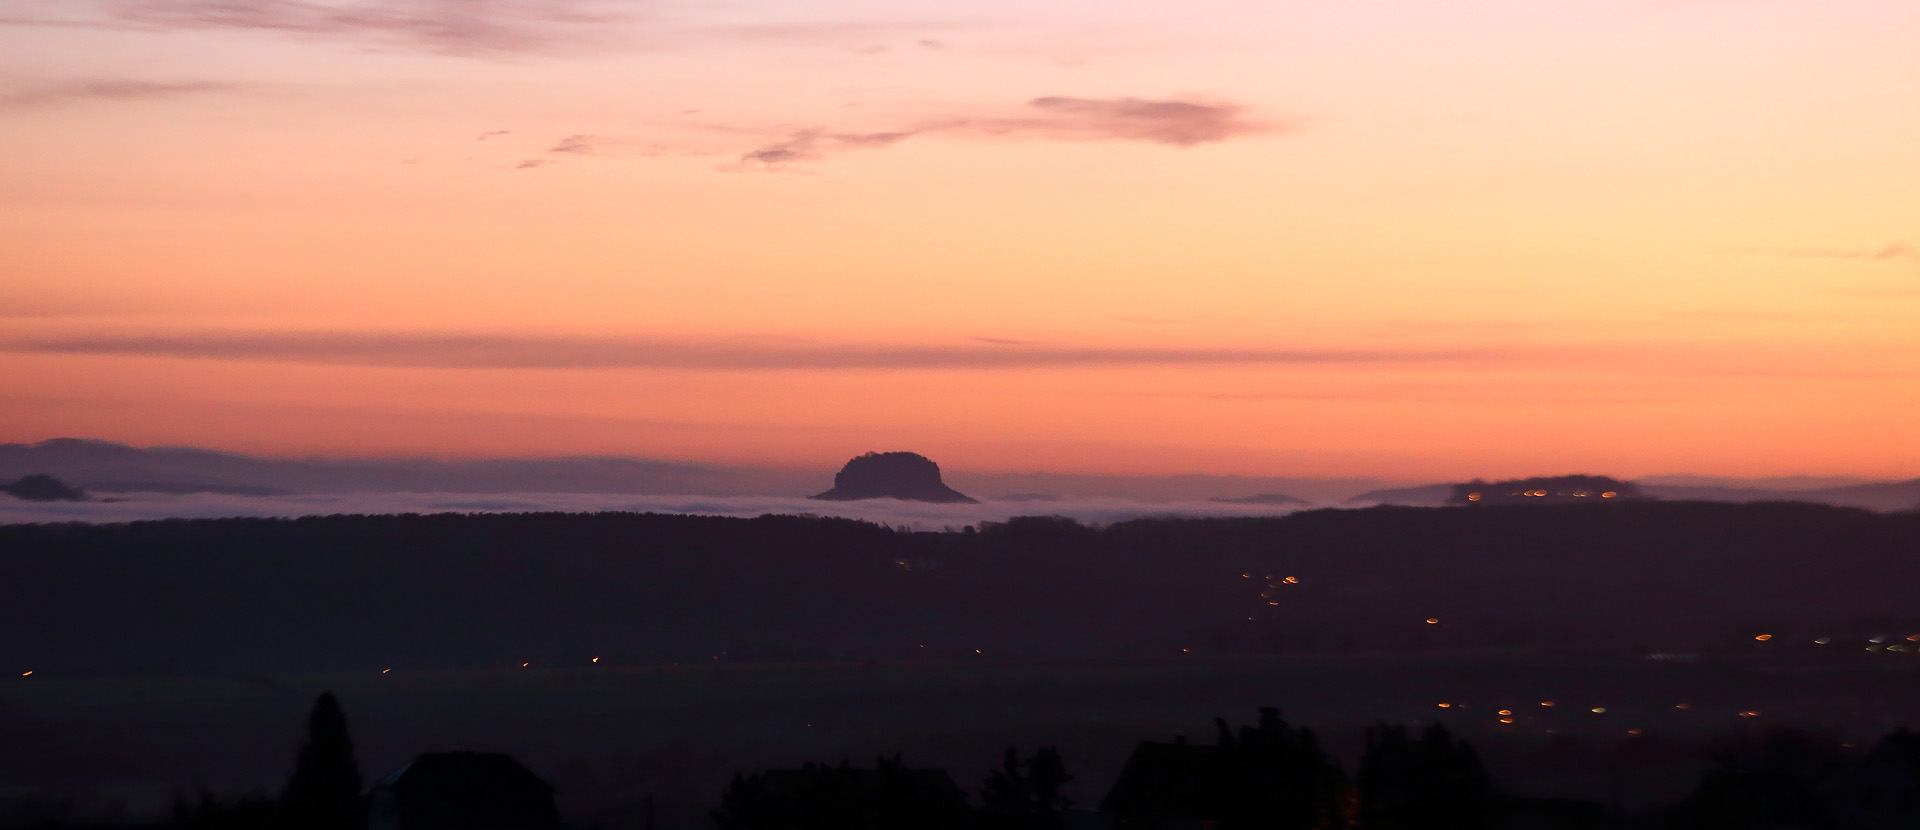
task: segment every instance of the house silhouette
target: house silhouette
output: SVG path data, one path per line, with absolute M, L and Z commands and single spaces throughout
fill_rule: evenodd
M 1871 753 L 1840 778 L 1827 798 L 1831 811 L 1843 826 L 1863 830 L 1920 827 L 1920 736 L 1903 730 L 1884 737 Z
M 373 785 L 369 798 L 369 830 L 556 830 L 560 827 L 552 787 L 508 755 L 462 751 L 425 754 Z

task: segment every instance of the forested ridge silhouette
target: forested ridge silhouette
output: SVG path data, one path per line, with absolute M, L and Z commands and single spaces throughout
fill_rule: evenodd
M 1905 589 L 1920 573 L 1920 514 L 1882 514 L 1810 504 L 1647 503 L 1520 508 L 1319 510 L 1277 518 L 1137 520 L 1099 528 L 1041 516 L 949 532 L 915 532 L 844 519 L 773 515 L 752 519 L 650 514 L 388 515 L 0 527 L 0 658 L 46 671 L 121 672 L 271 671 L 579 663 L 597 655 L 619 664 L 886 658 L 1052 657 L 1535 645 L 1649 648 L 1751 647 L 1757 630 L 1782 634 L 1775 646 L 1875 627 L 1920 626 Z

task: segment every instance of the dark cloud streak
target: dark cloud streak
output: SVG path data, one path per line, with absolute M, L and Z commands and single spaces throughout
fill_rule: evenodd
M 1135 98 L 1096 99 L 1051 96 L 1033 99 L 1028 104 L 1052 117 L 1020 126 L 1042 131 L 1058 131 L 1054 137 L 1102 140 L 1133 140 L 1185 147 L 1221 141 L 1241 135 L 1275 130 L 1274 126 L 1248 121 L 1242 118 L 1243 108 L 1236 105 L 1210 104 L 1179 100 L 1158 101 Z
M 797 370 L 966 370 L 1119 366 L 1399 364 L 1475 361 L 1505 356 L 1489 350 L 1398 350 L 1200 347 L 1141 347 L 1133 348 L 1054 346 L 1007 342 L 978 345 L 769 344 L 760 342 L 642 338 L 590 338 L 384 333 L 215 333 L 27 338 L 0 341 L 0 350 L 23 353 L 157 357 L 396 367 L 471 369 L 565 369 L 622 368 L 760 371 Z
M 241 88 L 237 84 L 209 81 L 159 82 L 124 79 L 87 79 L 61 82 L 0 92 L 0 109 L 21 109 L 90 101 L 140 101 L 204 93 L 233 91 Z
M 338 2 L 315 0 L 103 0 L 98 4 L 112 21 L 160 29 L 228 29 L 266 31 L 309 37 L 358 40 L 464 56 L 557 52 L 589 44 L 608 34 L 605 27 L 633 21 L 633 12 L 592 0 L 405 0 Z
M 816 160 L 838 152 L 857 149 L 871 149 L 891 146 L 914 136 L 921 131 L 898 131 L 863 133 L 839 133 L 820 130 L 800 130 L 792 133 L 780 140 L 767 144 L 743 154 L 740 161 L 744 164 L 755 164 L 767 167 L 776 167 L 794 162 Z
M 1841 250 L 1761 250 L 1749 252 L 1768 254 L 1789 258 L 1833 259 L 1863 262 L 1894 263 L 1920 263 L 1920 247 L 1906 244 L 1891 244 L 1873 249 Z
M 593 136 L 584 134 L 575 134 L 563 138 L 553 147 L 547 151 L 551 153 L 576 154 L 586 155 L 593 153 Z
M 1257 122 L 1244 118 L 1244 106 L 1183 100 L 1153 100 L 1129 97 L 1101 99 L 1046 96 L 1027 102 L 1037 115 L 1010 117 L 959 117 L 927 122 L 909 129 L 861 133 L 836 132 L 818 128 L 795 131 L 743 154 L 736 169 L 778 170 L 792 163 L 818 160 L 846 151 L 887 147 L 919 135 L 938 134 L 994 139 L 1088 141 L 1132 141 L 1186 147 L 1218 142 L 1245 135 L 1293 130 L 1294 124 Z

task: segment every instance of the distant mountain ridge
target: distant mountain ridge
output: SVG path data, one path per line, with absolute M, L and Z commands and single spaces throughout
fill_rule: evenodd
M 820 473 L 796 470 L 747 468 L 647 459 L 589 456 L 463 461 L 423 459 L 366 460 L 344 459 L 289 460 L 182 447 L 139 448 L 106 441 L 64 438 L 32 444 L 0 444 L 0 480 L 44 472 L 99 492 L 218 493 L 232 495 L 363 492 L 575 492 L 649 494 L 776 495 L 803 492 L 819 487 Z
M 425 459 L 277 459 L 188 447 L 141 448 L 103 440 L 60 438 L 32 444 L 0 444 L 0 482 L 35 474 L 49 474 L 93 493 L 208 493 L 241 496 L 366 492 L 527 493 L 608 493 L 645 495 L 790 496 L 818 492 L 828 479 L 824 470 L 735 466 L 610 456 L 452 461 Z M 1013 473 L 952 470 L 944 476 L 957 489 L 995 501 L 1105 497 L 1157 502 L 1222 500 L 1226 504 L 1280 494 L 1319 504 L 1443 506 L 1454 483 L 1382 488 L 1388 482 L 1369 478 L 1315 478 L 1201 474 L 1136 476 L 1060 473 Z M 1643 493 L 1656 499 L 1734 502 L 1802 501 L 1893 512 L 1920 508 L 1920 479 L 1798 489 L 1785 485 L 1822 479 L 1766 479 L 1741 487 L 1744 480 L 1664 475 L 1636 481 Z
M 796 496 L 818 492 L 832 479 L 826 470 L 719 465 L 612 456 L 450 461 L 428 459 L 270 458 L 190 447 L 139 447 L 96 439 L 58 438 L 31 444 L 0 444 L 0 481 L 45 471 L 99 493 L 207 493 L 242 496 L 364 492 L 441 492 L 496 493 L 527 492 L 742 496 Z M 1387 482 L 1370 478 L 1307 478 L 1210 474 L 1142 475 L 944 470 L 944 478 L 955 489 L 991 500 L 1028 501 L 1040 499 L 1113 498 L 1151 502 L 1203 501 L 1283 492 L 1311 503 L 1328 504 Z
M 1794 491 L 1722 487 L 1646 486 L 1641 489 L 1654 497 L 1669 500 L 1691 500 L 1732 502 L 1801 501 L 1862 508 L 1880 511 L 1895 511 L 1920 509 L 1920 478 L 1911 480 Z

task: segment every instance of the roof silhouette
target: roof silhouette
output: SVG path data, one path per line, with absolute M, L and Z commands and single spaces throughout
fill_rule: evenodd
M 424 754 L 374 785 L 370 830 L 557 830 L 559 823 L 551 786 L 506 754 L 458 751 Z

